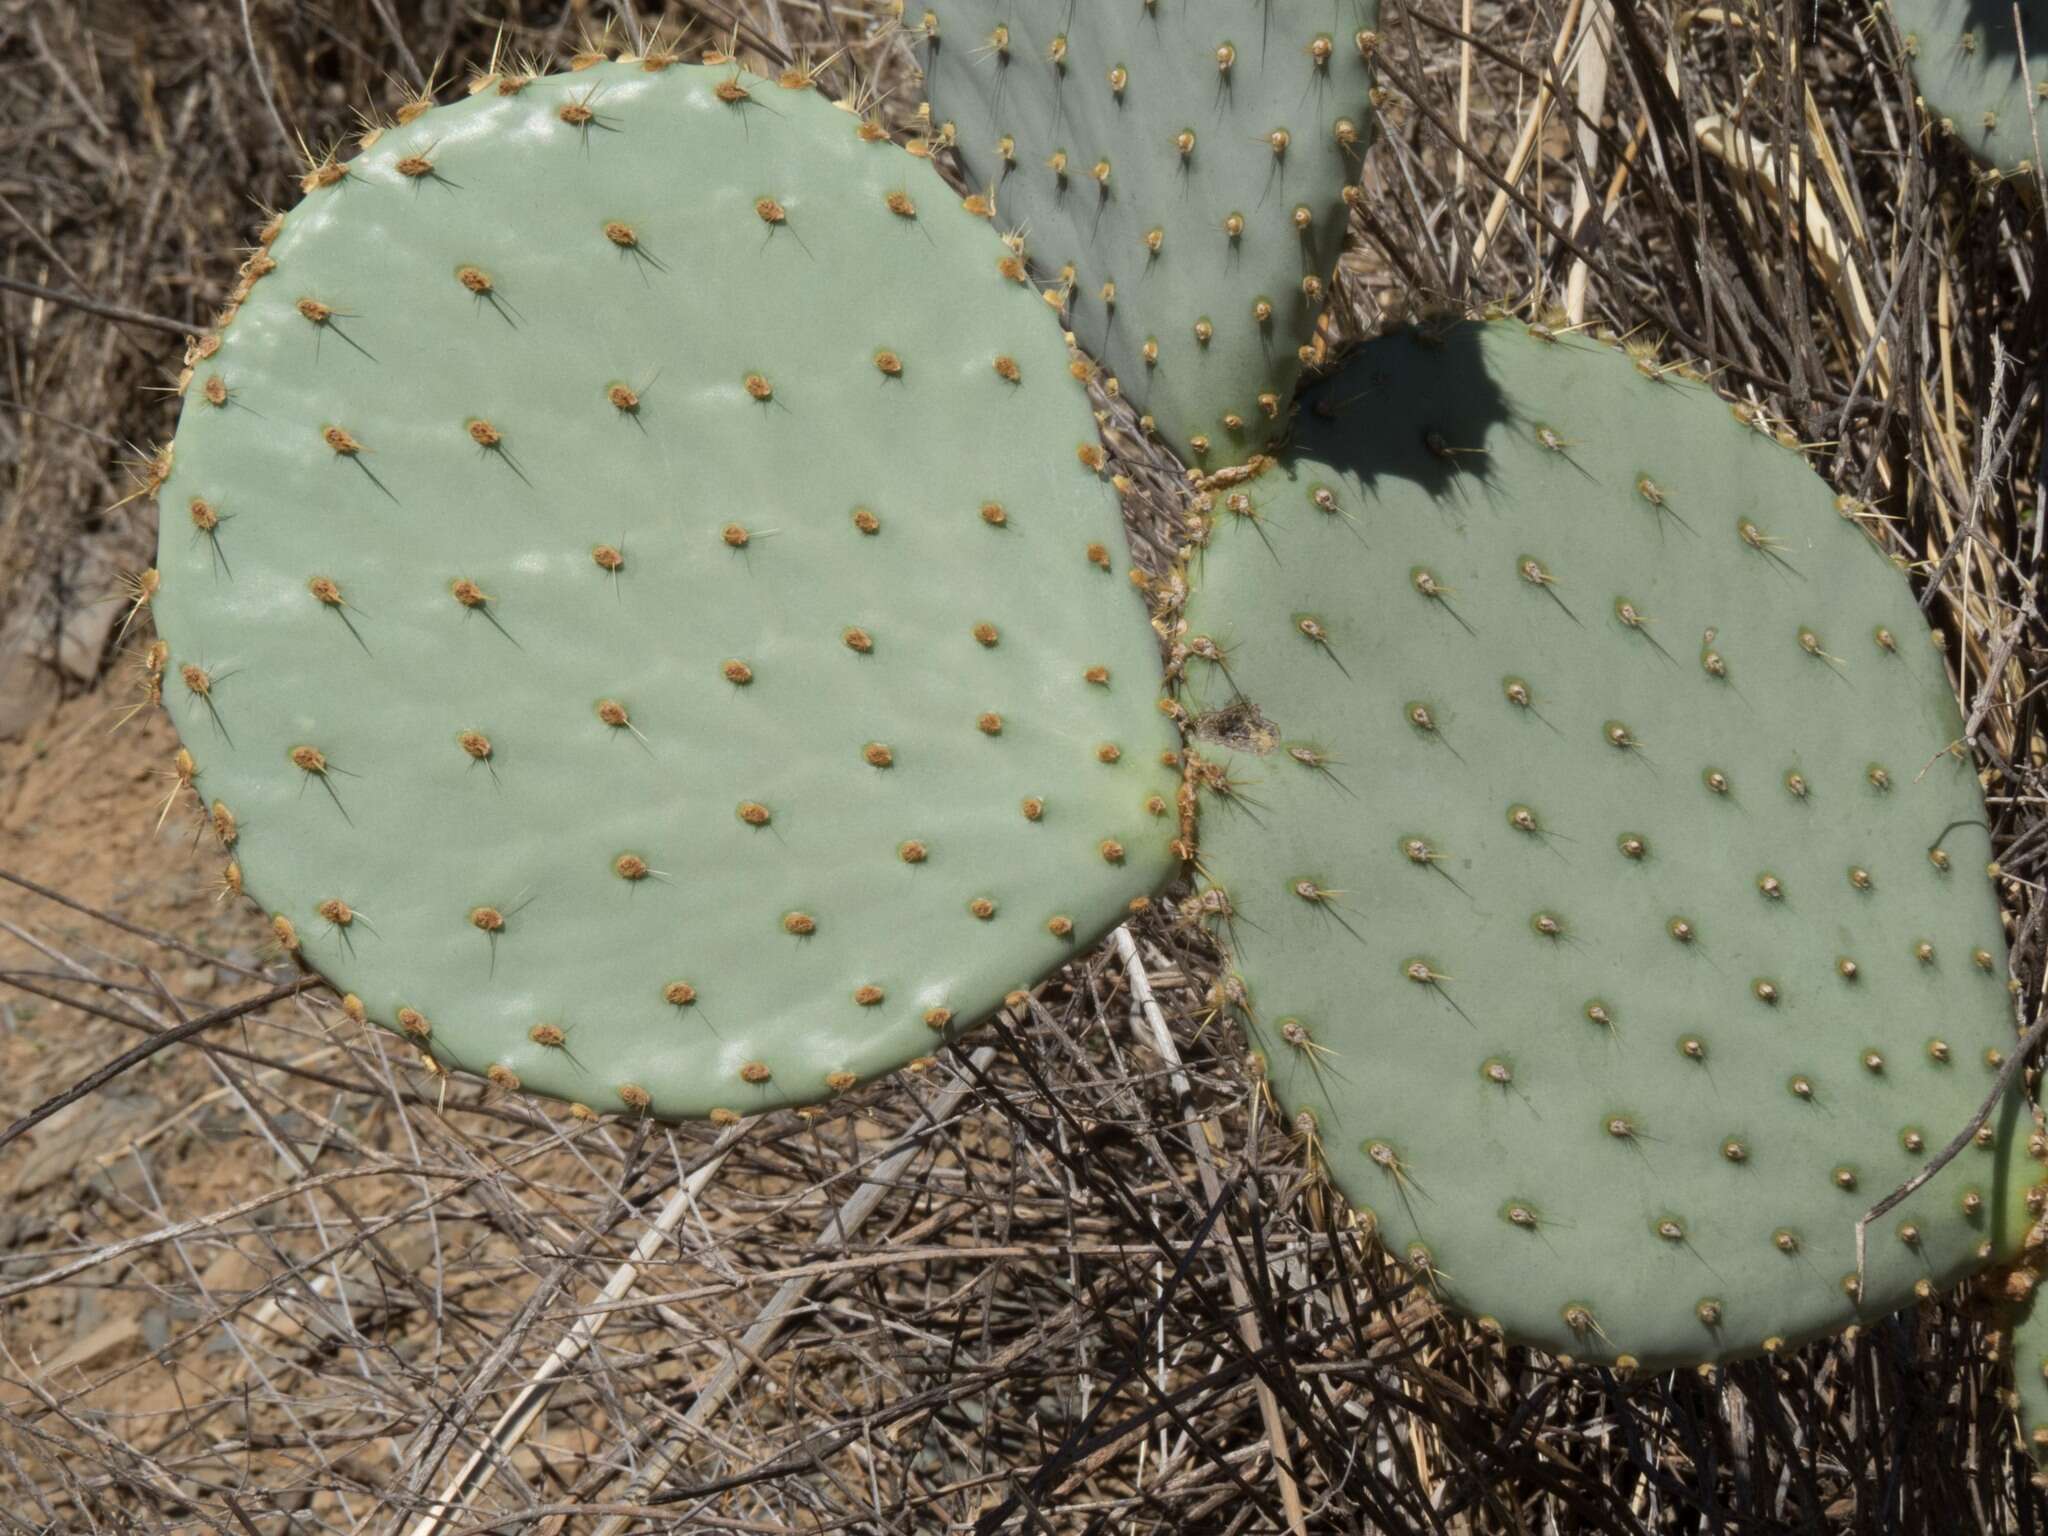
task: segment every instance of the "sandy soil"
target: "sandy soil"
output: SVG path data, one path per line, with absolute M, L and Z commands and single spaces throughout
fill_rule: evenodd
M 35 973 L 85 999 L 109 995 L 63 974 L 78 966 L 132 993 L 159 1018 L 175 1017 L 156 989 L 160 983 L 189 1014 L 248 994 L 261 984 L 231 967 L 276 968 L 281 960 L 258 914 L 241 900 L 217 900 L 220 859 L 210 837 L 201 841 L 189 791 L 161 821 L 175 740 L 167 720 L 153 709 L 112 730 L 119 713 L 102 694 L 72 700 L 19 743 L 0 744 L 0 868 L 227 962 L 218 967 L 7 883 L 0 883 L 0 967 Z M 38 1268 L 76 1245 L 98 1243 L 148 1224 L 162 1211 L 205 1210 L 262 1187 L 276 1165 L 201 1052 L 164 1051 L 96 1096 L 70 1107 L 0 1153 L 0 1282 Z M 19 1403 L 29 1381 L 52 1389 L 140 1356 L 182 1322 L 152 1295 L 150 1263 L 35 1291 L 0 1307 L 1 1408 Z M 14 987 L 0 986 L 0 1119 L 10 1120 L 138 1042 L 138 1031 Z M 308 1048 L 303 1034 L 266 1026 L 242 1032 L 231 1043 L 297 1056 Z M 232 1290 L 246 1266 L 226 1248 L 190 1254 L 215 1287 Z M 170 1377 L 151 1372 L 149 1391 L 124 1398 L 129 1413 L 164 1412 L 177 1396 Z

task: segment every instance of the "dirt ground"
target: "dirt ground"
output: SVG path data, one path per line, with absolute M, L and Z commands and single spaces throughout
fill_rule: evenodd
M 161 1053 L 42 1123 L 0 1158 L 0 1487 L 35 1488 L 48 1528 L 68 1528 L 118 1486 L 177 1514 L 186 1488 L 299 1485 L 286 1495 L 243 1492 L 252 1516 L 299 1513 L 338 1529 L 394 1499 L 437 1412 L 494 1379 L 491 1348 L 535 1323 L 534 1301 L 595 1296 L 572 1272 L 578 1260 L 600 1278 L 629 1254 L 609 1233 L 629 1211 L 613 1194 L 697 1161 L 715 1133 L 573 1124 L 549 1107 L 472 1082 L 437 1082 L 394 1038 L 351 1022 L 324 995 L 305 995 Z M 0 745 L 0 869 L 115 919 L 129 929 L 0 880 L 0 960 L 18 987 L 0 998 L 0 1124 L 72 1085 L 135 1044 L 140 1031 L 29 992 L 40 985 L 163 1025 L 260 993 L 295 974 L 246 900 L 220 897 L 217 856 L 186 790 L 164 815 L 175 737 L 153 709 L 113 730 L 121 710 L 97 695 L 67 702 L 21 742 Z M 716 1199 L 692 1210 L 695 1236 L 661 1259 L 654 1285 L 677 1300 L 622 1315 L 593 1374 L 608 1400 L 692 1396 L 773 1290 L 752 1289 L 791 1271 L 850 1184 L 792 1175 L 781 1127 L 723 1166 Z M 884 1253 L 907 1241 L 922 1273 L 943 1278 L 948 1242 L 974 1253 L 977 1202 L 957 1200 L 958 1160 L 935 1150 L 909 1199 L 870 1222 L 859 1252 Z M 531 1431 L 503 1475 L 568 1496 L 617 1443 L 572 1404 L 593 1385 L 582 1376 L 566 1382 L 565 1406 Z M 810 1130 L 812 1166 L 859 1171 L 917 1105 L 901 1081 L 856 1096 Z M 839 1368 L 803 1364 L 763 1372 L 736 1411 L 751 1433 L 794 1434 L 830 1410 L 799 1407 L 809 1383 L 840 1391 Z M 958 1132 L 977 1159 L 1010 1160 L 1005 1138 L 975 1126 Z M 76 1484 L 60 1489 L 48 1469 L 76 1467 Z M 556 1335 L 544 1324 L 532 1337 L 542 1354 Z
M 126 987 L 161 988 L 191 1015 L 258 988 L 242 971 L 282 965 L 261 918 L 244 901 L 219 899 L 218 858 L 197 837 L 189 793 L 163 817 L 175 738 L 165 717 L 151 709 L 115 729 L 121 709 L 92 694 L 63 704 L 20 742 L 0 744 L 0 867 L 145 930 L 176 937 L 199 954 L 182 954 L 10 884 L 0 884 L 0 964 L 61 976 L 71 959 Z M 200 1052 L 161 1052 L 101 1094 L 63 1110 L 8 1152 L 0 1199 L 0 1276 L 17 1270 L 12 1261 L 101 1241 L 154 1209 L 207 1210 L 255 1192 L 273 1175 L 274 1154 L 245 1134 L 231 1098 Z M 31 1379 L 51 1387 L 134 1360 L 167 1338 L 173 1318 L 146 1286 L 94 1278 L 77 1287 L 53 1287 L 0 1314 L 0 1342 L 8 1357 L 0 1409 L 20 1407 Z M 137 1043 L 136 1031 L 54 1001 L 12 992 L 0 999 L 0 1118 L 9 1121 Z M 130 1413 L 162 1412 L 176 1406 L 176 1383 L 165 1377 L 125 1405 Z M 213 1286 L 232 1286 L 238 1266 L 217 1254 Z M 240 1043 L 268 1049 L 283 1030 L 248 1030 Z

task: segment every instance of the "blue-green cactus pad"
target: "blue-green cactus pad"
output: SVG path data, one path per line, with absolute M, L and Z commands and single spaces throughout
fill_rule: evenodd
M 2010 1308 L 2012 1362 L 2019 1423 L 2025 1443 L 2038 1462 L 2048 1462 L 2048 1305 L 2037 1284 L 2024 1298 Z M 2037 1278 L 2043 1254 L 2037 1245 L 2030 1248 L 2027 1258 L 2033 1263 Z
M 171 653 L 164 694 L 254 895 L 313 966 L 447 1063 L 592 1106 L 682 1116 L 803 1102 L 918 1056 L 1099 936 L 1169 872 L 1156 644 L 1134 591 L 1087 401 L 1034 292 L 999 271 L 1009 253 L 930 168 L 818 96 L 722 68 L 624 62 L 490 87 L 393 129 L 342 169 L 323 172 L 269 242 L 262 275 L 218 341 L 199 347 L 163 502 L 157 620 Z
M 2039 164 L 2040 146 L 2036 136 L 2048 133 L 2048 5 L 2038 0 L 2021 0 L 2018 7 L 2024 28 L 2025 52 L 2022 56 L 2011 0 L 1890 0 L 1892 13 L 1911 57 L 1915 82 L 1927 107 L 1942 132 L 1951 133 L 1985 163 L 2004 171 L 2026 171 Z
M 1904 576 L 1797 455 L 1742 421 L 1708 388 L 1610 346 L 1499 322 L 1393 334 L 1307 393 L 1293 457 L 1219 501 L 1183 637 L 1193 744 L 1227 780 L 1200 810 L 1200 868 L 1228 899 L 1232 968 L 1279 1101 L 1313 1135 L 1338 1186 L 1457 1307 L 1560 1354 L 1653 1365 L 1736 1356 L 1887 1311 L 2013 1247 L 2023 1232 L 2029 1118 L 2017 1093 L 1991 1119 L 1992 1136 L 1872 1228 L 1863 1305 L 1846 1295 L 1859 1216 L 1923 1165 L 1978 1108 L 2015 1030 L 1982 798 L 1943 661 Z
M 1239 462 L 1281 428 L 1348 222 L 1343 195 L 1364 148 L 1377 0 L 930 0 L 923 12 L 927 79 L 935 136 L 953 141 L 971 182 L 992 194 L 1003 227 L 1024 230 L 1032 263 L 1058 294 L 1066 287 L 1072 332 L 1172 445 L 1211 465 Z

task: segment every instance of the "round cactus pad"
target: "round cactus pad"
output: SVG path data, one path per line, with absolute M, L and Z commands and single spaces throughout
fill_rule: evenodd
M 1946 1171 L 1871 1229 L 1863 1300 L 1853 1299 L 1856 1221 L 1969 1123 L 2015 1034 L 1983 806 L 1945 666 L 1906 579 L 1800 458 L 1741 420 L 1705 386 L 1591 340 L 1501 321 L 1398 333 L 1373 343 L 1306 395 L 1294 456 L 1222 498 L 1186 617 L 1183 699 L 1201 758 L 1200 867 L 1233 953 L 1227 978 L 1282 1105 L 1383 1239 L 1463 1311 L 1496 1320 L 1507 1336 L 1577 1357 L 1655 1364 L 1734 1357 L 1882 1313 L 2015 1247 L 2024 1233 L 2029 1113 L 2016 1093 Z
M 1123 393 L 1179 451 L 1212 464 L 1238 462 L 1280 430 L 1348 223 L 1343 194 L 1364 147 L 1377 0 L 1094 0 L 1081 6 L 1038 0 L 932 0 L 924 13 L 927 80 L 935 134 L 954 145 L 971 182 L 992 195 L 1002 226 L 1026 232 L 1031 261 L 1067 302 L 1076 340 L 1108 367 Z
M 2023 32 L 2015 30 L 2014 5 L 2007 0 L 1892 0 L 1891 11 L 1913 61 L 1913 75 L 1927 108 L 1937 121 L 1986 163 L 2004 171 L 2022 170 L 2040 164 L 2041 137 L 2048 127 L 2048 5 L 2038 0 L 2018 0 Z
M 444 1063 L 596 1107 L 679 1117 L 805 1102 L 921 1055 L 1107 930 L 1171 871 L 1160 754 L 1177 744 L 1156 709 L 1157 649 L 1127 575 L 1120 521 L 1084 394 L 1035 294 L 999 271 L 1009 253 L 930 168 L 817 94 L 724 69 L 653 60 L 495 83 L 390 130 L 350 163 L 314 171 L 306 198 L 270 232 L 233 322 L 198 346 L 163 503 L 157 622 L 170 650 L 164 693 L 196 766 L 194 785 L 286 945 Z

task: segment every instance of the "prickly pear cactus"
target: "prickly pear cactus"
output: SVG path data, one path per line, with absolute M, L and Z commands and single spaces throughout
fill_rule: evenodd
M 1176 652 L 1200 798 L 1198 912 L 1217 922 L 1233 951 L 1223 990 L 1244 1015 L 1279 1102 L 1391 1247 L 1461 1309 L 1562 1355 L 1651 1366 L 1764 1351 L 1889 1310 L 2015 1248 L 2025 1231 L 2032 1116 L 2017 1092 L 2000 1103 L 1983 1139 L 1870 1231 L 1865 1285 L 1856 1298 L 1855 1227 L 1863 1212 L 1920 1168 L 1979 1107 L 2015 1034 L 1982 799 L 1943 661 L 1906 581 L 1800 458 L 1744 423 L 1705 386 L 1581 337 L 1496 321 L 1382 338 L 1306 395 L 1294 457 L 1221 494 Z
M 440 1061 L 594 1107 L 682 1117 L 812 1100 L 921 1055 L 1108 929 L 1170 870 L 1155 643 L 1133 592 L 1092 419 L 1056 331 L 994 234 L 929 167 L 804 85 L 649 57 L 546 78 L 508 78 L 389 130 L 354 160 L 313 171 L 304 200 L 265 235 L 231 325 L 199 343 L 162 504 L 157 622 L 168 649 L 162 689 L 195 766 L 190 782 L 283 943 Z
M 1001 227 L 1025 233 L 1028 258 L 1068 309 L 1075 337 L 1176 449 L 1210 465 L 1239 463 L 1279 430 L 1328 289 L 1348 217 L 1343 195 L 1364 148 L 1377 0 L 1091 0 L 930 0 L 921 17 L 934 138 L 956 148 L 968 177 L 994 204 Z
M 2048 1227 L 2038 1225 L 2029 1236 L 2026 1253 L 2015 1279 L 2008 1282 L 2013 1367 L 2019 1424 L 2026 1443 L 2038 1463 L 2048 1463 L 2048 1301 L 2044 1301 L 2039 1282 L 2048 1266 Z
M 1890 7 L 1913 63 L 1914 78 L 1927 108 L 1944 134 L 1953 134 L 1984 162 L 2002 171 L 2028 171 L 2040 162 L 2040 135 L 2048 130 L 2048 5 L 2036 0 L 2019 0 L 2026 49 L 2022 59 L 2012 4 L 1997 0 L 1891 0 Z

